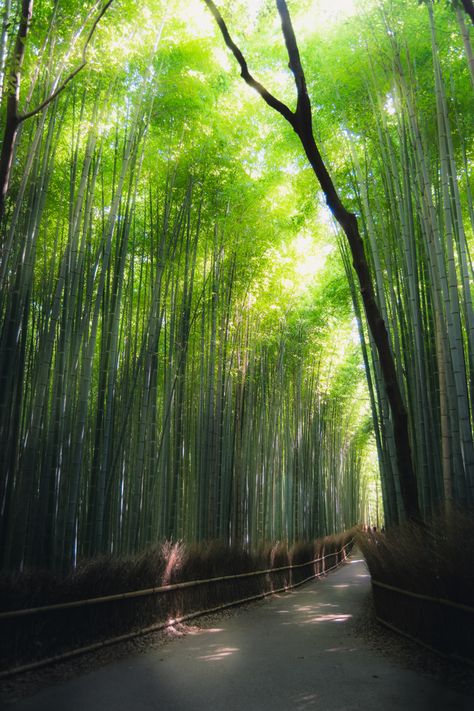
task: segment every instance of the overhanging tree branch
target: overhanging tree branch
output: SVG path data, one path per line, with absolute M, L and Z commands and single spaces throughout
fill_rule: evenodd
M 232 39 L 225 23 L 219 11 L 212 0 L 204 0 L 214 17 L 220 29 L 225 42 L 234 55 L 241 68 L 241 76 L 246 82 L 250 86 L 260 94 L 260 95 L 269 106 L 280 113 L 291 125 L 294 125 L 295 116 L 291 110 L 282 102 L 275 97 L 259 82 L 253 77 L 249 71 L 247 63 L 242 53 Z
M 34 109 L 24 114 L 18 115 L 18 124 L 38 114 L 56 99 L 56 98 L 85 66 L 86 66 L 86 62 L 82 62 L 63 82 L 52 94 Z
M 289 66 L 293 74 L 297 93 L 297 109 L 292 113 L 289 108 L 266 90 L 250 73 L 244 56 L 232 39 L 223 18 L 212 0 L 204 0 L 216 20 L 226 44 L 230 48 L 240 65 L 242 78 L 263 97 L 266 103 L 277 111 L 290 123 L 300 140 L 318 181 L 325 195 L 327 205 L 344 232 L 350 248 L 354 268 L 358 278 L 367 321 L 377 352 L 392 417 L 401 495 L 407 517 L 413 520 L 420 520 L 417 485 L 412 458 L 408 426 L 408 417 L 397 375 L 396 369 L 387 329 L 377 303 L 369 267 L 355 214 L 347 210 L 342 203 L 315 141 L 312 124 L 311 105 L 297 43 L 287 5 L 285 0 L 276 0 L 289 60 Z
M 58 88 L 46 99 L 34 109 L 24 114 L 21 114 L 18 118 L 19 123 L 39 113 L 49 105 L 67 86 L 87 64 L 87 58 L 86 56 L 88 47 L 93 36 L 100 21 L 114 0 L 108 0 L 95 20 L 88 35 L 82 51 L 81 62 L 66 78 Z
M 66 78 L 59 87 L 34 109 L 23 114 L 19 113 L 21 73 L 26 47 L 26 42 L 31 23 L 33 10 L 33 0 L 22 0 L 20 20 L 12 57 L 12 66 L 9 77 L 5 127 L 0 158 L 0 223 L 3 218 L 5 207 L 5 200 L 9 187 L 14 148 L 18 129 L 21 123 L 43 111 L 59 95 L 87 64 L 87 50 L 92 38 L 101 19 L 114 0 L 107 1 L 96 18 L 89 32 L 82 50 L 81 63 Z
M 18 117 L 18 108 L 20 92 L 21 73 L 25 52 L 27 36 L 30 28 L 33 8 L 33 0 L 22 0 L 21 7 L 21 12 L 18 30 L 13 51 L 11 68 L 8 80 L 5 124 L 0 161 L 0 221 L 3 216 L 5 199 L 8 188 L 12 161 L 14 144 L 19 124 Z

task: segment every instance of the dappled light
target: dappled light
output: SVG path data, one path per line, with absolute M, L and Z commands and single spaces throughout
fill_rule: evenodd
M 184 558 L 184 548 L 182 543 L 178 542 L 174 544 L 167 541 L 162 546 L 162 554 L 165 560 L 165 568 L 162 579 L 162 584 L 166 585 L 170 583 L 173 575 L 177 573 L 183 564 Z
M 305 693 L 300 695 L 299 695 L 293 700 L 294 708 L 298 711 L 305 711 L 308 709 L 315 709 L 319 696 L 315 693 Z
M 318 601 L 310 605 L 293 605 L 293 615 L 297 615 L 293 622 L 284 622 L 283 625 L 292 624 L 309 624 L 338 623 L 342 623 L 346 622 L 352 618 L 352 614 L 343 611 L 340 604 L 335 602 L 322 602 Z M 346 590 L 351 587 L 351 583 L 343 583 L 339 585 L 328 585 L 329 589 L 339 588 Z
M 345 622 L 352 618 L 352 614 L 322 614 L 305 620 L 305 623 L 317 624 L 327 622 L 334 622 L 338 623 Z
M 184 625 L 178 620 L 174 618 L 168 618 L 167 622 L 166 620 L 165 635 L 170 639 L 179 638 L 185 636 L 189 631 L 188 626 Z
M 234 647 L 226 647 L 212 646 L 212 651 L 206 655 L 198 656 L 197 659 L 201 661 L 212 662 L 219 662 L 225 660 L 239 651 L 239 649 Z
M 187 633 L 194 636 L 204 635 L 212 635 L 223 632 L 225 628 L 205 628 L 196 626 L 194 627 L 188 627 Z

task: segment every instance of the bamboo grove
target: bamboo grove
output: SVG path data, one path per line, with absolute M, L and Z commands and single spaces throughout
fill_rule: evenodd
M 421 509 L 425 517 L 441 509 L 472 508 L 474 501 L 473 374 L 472 237 L 473 232 L 472 167 L 473 63 L 466 17 L 458 5 L 436 16 L 433 5 L 427 1 L 412 22 L 426 36 L 424 56 L 415 58 L 406 40 L 388 29 L 396 20 L 387 13 L 380 21 L 387 29 L 390 66 L 385 65 L 385 94 L 381 94 L 374 66 L 369 68 L 366 92 L 373 111 L 373 126 L 369 132 L 364 129 L 365 142 L 360 140 L 359 130 L 348 126 L 347 139 L 352 162 L 353 188 L 367 236 L 366 247 L 371 259 L 381 313 L 391 328 L 392 345 L 409 414 Z M 394 523 L 404 519 L 397 477 L 392 432 L 387 403 L 371 341 L 362 334 L 364 356 L 372 374 L 370 386 L 387 521 Z M 361 308 L 346 253 L 346 270 L 351 283 L 356 312 Z M 456 55 L 449 41 L 455 36 L 457 40 Z M 372 191 L 368 190 L 366 176 L 371 175 Z M 447 34 L 448 18 L 452 35 Z
M 265 540 L 308 538 L 347 527 L 359 519 L 359 482 L 361 457 L 334 404 L 322 391 L 316 368 L 307 368 L 297 349 L 304 350 L 304 335 L 298 339 L 290 317 L 275 320 L 271 330 L 252 306 L 253 258 L 263 255 L 261 243 L 253 249 L 247 223 L 225 218 L 234 207 L 217 183 L 228 179 L 206 156 L 192 163 L 179 157 L 190 145 L 169 144 L 170 125 L 156 126 L 160 103 L 160 44 L 155 40 L 154 52 L 132 77 L 118 75 L 110 92 L 99 75 L 96 87 L 74 85 L 34 120 L 23 124 L 17 146 L 15 181 L 2 243 L 1 435 L 2 439 L 2 553 L 6 567 L 30 564 L 68 567 L 79 557 L 103 552 L 128 553 L 165 538 L 195 540 L 219 538 L 242 546 Z M 33 92 L 49 95 L 39 72 Z M 150 152 L 160 153 L 159 165 L 150 165 Z
M 114 2 L 94 25 L 106 3 L 38 0 L 25 46 L 19 101 L 23 115 L 46 104 L 18 126 L 1 235 L 0 292 L 0 554 L 5 570 L 32 565 L 68 569 L 80 558 L 105 553 L 128 554 L 165 539 L 196 541 L 215 539 L 252 548 L 264 541 L 309 539 L 348 528 L 369 516 L 371 409 L 387 523 L 403 517 L 390 417 L 376 358 L 366 328 L 348 254 L 337 243 L 291 135 L 232 77 L 204 3 Z M 474 366 L 472 296 L 472 61 L 468 23 L 459 8 L 412 3 L 365 4 L 360 21 L 371 33 L 354 21 L 328 34 L 302 35 L 303 60 L 318 87 L 318 130 L 343 194 L 360 216 L 380 307 L 388 327 L 407 406 L 422 509 L 425 516 L 443 504 L 473 505 L 472 370 Z M 3 1 L 0 57 L 3 133 L 22 4 Z M 271 43 L 262 45 L 264 72 L 281 66 Z M 265 37 L 274 30 L 264 6 L 255 21 Z M 233 14 L 245 33 L 250 18 L 237 4 Z M 346 74 L 355 54 L 362 62 L 361 74 Z M 83 54 L 87 44 L 87 64 L 69 81 Z

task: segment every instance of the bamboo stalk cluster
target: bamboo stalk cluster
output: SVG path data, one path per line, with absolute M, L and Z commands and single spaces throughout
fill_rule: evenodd
M 135 79 L 113 129 L 104 129 L 113 103 L 105 89 L 91 102 L 88 87 L 74 86 L 21 129 L 16 151 L 13 191 L 2 234 L 0 317 L 0 449 L 3 458 L 0 485 L 1 565 L 7 569 L 34 565 L 68 569 L 81 557 L 103 553 L 128 554 L 162 539 L 206 540 L 215 538 L 249 548 L 265 540 L 308 540 L 352 526 L 359 518 L 362 455 L 340 415 L 338 404 L 323 396 L 316 370 L 285 357 L 290 337 L 284 330 L 266 340 L 259 335 L 260 317 L 245 305 L 250 282 L 246 251 L 237 249 L 238 233 L 227 230 L 221 203 L 208 194 L 199 174 L 171 158 L 150 176 L 146 156 L 151 144 L 152 114 L 158 107 L 156 76 L 151 68 Z
M 387 99 L 375 87 L 375 73 L 371 77 L 369 90 L 376 130 L 370 141 L 370 159 L 364 164 L 357 138 L 349 133 L 349 138 L 360 211 L 364 221 L 367 251 L 370 256 L 381 312 L 390 329 L 392 346 L 409 414 L 412 446 L 417 474 L 420 505 L 424 518 L 443 508 L 449 512 L 454 506 L 470 508 L 474 504 L 473 383 L 474 318 L 472 300 L 473 269 L 471 255 L 474 215 L 468 163 L 469 148 L 464 134 L 470 135 L 468 123 L 459 115 L 455 86 L 447 84 L 447 62 L 442 69 L 443 53 L 438 45 L 438 33 L 432 3 L 426 2 L 425 28 L 431 39 L 433 80 L 432 112 L 423 107 L 423 88 L 406 44 L 391 32 L 390 65 L 385 69 L 391 83 L 390 96 L 394 108 L 387 112 Z M 368 376 L 382 478 L 386 522 L 397 523 L 404 515 L 398 482 L 391 420 L 377 362 L 373 355 L 373 344 L 360 329 Z M 348 257 L 345 252 L 346 271 L 352 284 L 353 301 L 360 321 L 361 311 Z M 455 12 L 465 45 L 467 31 L 462 14 Z M 372 182 L 378 186 L 370 194 L 367 186 Z M 472 69 L 467 52 L 468 67 Z

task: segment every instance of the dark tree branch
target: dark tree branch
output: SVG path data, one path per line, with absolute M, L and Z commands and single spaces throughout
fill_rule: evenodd
M 18 122 L 20 123 L 29 118 L 30 118 L 39 113 L 49 105 L 57 97 L 87 64 L 87 60 L 86 53 L 91 40 L 102 17 L 113 2 L 113 0 L 108 0 L 95 20 L 85 42 L 83 47 L 80 65 L 73 70 L 56 90 L 39 105 L 34 109 L 18 117 Z
M 0 222 L 3 220 L 6 196 L 9 188 L 14 149 L 18 129 L 21 123 L 43 111 L 68 85 L 79 73 L 87 63 L 87 50 L 92 38 L 101 19 L 114 0 L 108 0 L 96 18 L 88 34 L 82 50 L 81 63 L 66 78 L 59 87 L 34 109 L 23 114 L 19 114 L 21 72 L 26 46 L 26 42 L 32 18 L 33 0 L 22 0 L 21 16 L 13 53 L 12 67 L 9 78 L 5 128 L 0 156 Z
M 241 70 L 241 76 L 247 84 L 257 91 L 267 104 L 282 115 L 293 127 L 296 115 L 282 102 L 275 97 L 259 82 L 250 74 L 247 63 L 242 53 L 232 39 L 222 16 L 212 0 L 204 0 L 214 17 L 220 29 L 227 47 L 231 50 L 240 66 Z
M 293 127 L 301 140 L 314 171 L 325 195 L 328 206 L 340 224 L 338 216 L 345 211 L 316 143 L 314 139 L 311 104 L 307 89 L 305 76 L 294 31 L 288 9 L 285 0 L 276 0 L 277 8 L 280 15 L 283 34 L 289 59 L 289 67 L 293 73 L 297 94 L 296 126 Z
M 60 86 L 57 90 L 56 90 L 40 104 L 32 110 L 26 113 L 22 114 L 18 116 L 18 122 L 19 124 L 28 119 L 36 115 L 46 108 L 49 104 L 53 102 L 56 97 L 62 93 L 72 79 L 86 66 L 86 62 L 83 62 L 74 70 L 68 76 Z
M 21 72 L 25 53 L 27 36 L 31 25 L 33 5 L 33 0 L 22 0 L 20 21 L 13 51 L 12 64 L 8 80 L 6 110 L 6 118 L 0 158 L 0 221 L 3 217 L 5 200 L 8 189 L 12 163 L 14 145 L 19 125 L 18 108 L 20 94 Z
M 286 2 L 281 0 L 277 0 L 277 7 L 281 20 L 282 32 L 284 37 L 289 59 L 289 67 L 294 76 L 295 84 L 297 92 L 297 113 L 303 114 L 306 120 L 311 120 L 311 106 L 308 94 L 304 72 L 302 66 L 298 47 L 291 20 Z
M 286 0 L 276 0 L 289 59 L 289 66 L 293 74 L 297 92 L 297 108 L 294 113 L 274 97 L 251 76 L 245 58 L 231 38 L 224 20 L 211 0 L 204 0 L 211 11 L 222 33 L 224 40 L 238 61 L 243 79 L 260 94 L 267 104 L 279 112 L 289 122 L 300 139 L 308 159 L 325 195 L 328 207 L 346 235 L 360 287 L 360 291 L 368 324 L 376 347 L 392 416 L 401 494 L 407 517 L 413 520 L 421 520 L 418 500 L 417 483 L 413 465 L 408 427 L 408 416 L 399 384 L 388 332 L 377 303 L 369 267 L 356 216 L 344 208 L 318 148 L 313 134 L 311 105 L 297 43 L 287 6 Z

